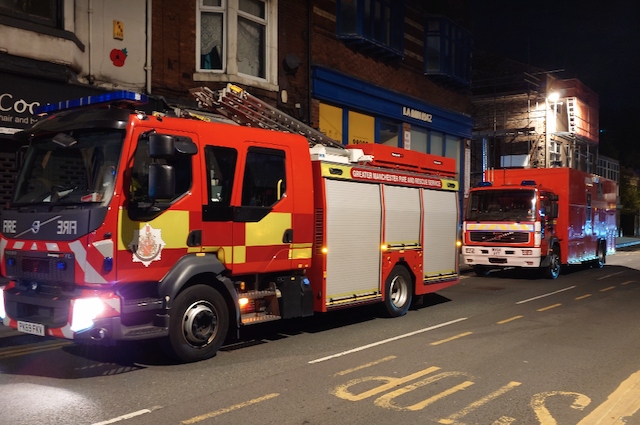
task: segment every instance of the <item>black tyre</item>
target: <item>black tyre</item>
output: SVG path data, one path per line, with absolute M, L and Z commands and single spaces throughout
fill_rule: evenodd
M 192 362 L 207 359 L 214 356 L 224 341 L 227 334 L 229 323 L 229 313 L 224 299 L 218 291 L 211 287 L 199 284 L 188 288 L 176 297 L 171 312 L 168 341 L 168 353 L 173 357 L 184 362 Z
M 473 270 L 476 275 L 482 277 L 488 276 L 490 272 L 490 270 L 488 267 L 480 265 L 477 265 L 473 267 Z
M 593 263 L 593 267 L 596 268 L 603 268 L 606 262 L 606 244 L 604 243 L 599 243 L 598 246 L 597 254 L 597 258 Z
M 556 279 L 560 275 L 561 267 L 559 252 L 555 247 L 549 255 L 549 263 L 545 271 L 545 277 L 548 279 Z
M 413 292 L 412 280 L 406 268 L 402 266 L 394 266 L 385 283 L 385 299 L 384 304 L 387 312 L 390 317 L 398 317 L 406 314 L 411 304 Z

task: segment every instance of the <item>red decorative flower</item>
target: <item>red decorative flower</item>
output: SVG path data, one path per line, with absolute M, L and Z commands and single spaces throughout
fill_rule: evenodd
M 118 67 L 122 67 L 124 65 L 127 55 L 126 47 L 125 49 L 113 49 L 110 53 L 110 58 L 114 65 L 114 66 Z

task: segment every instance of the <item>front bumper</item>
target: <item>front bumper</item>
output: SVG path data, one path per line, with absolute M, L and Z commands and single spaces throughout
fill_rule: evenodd
M 541 264 L 541 248 L 502 247 L 488 246 L 475 246 L 463 245 L 462 249 L 463 263 L 469 266 L 511 267 L 518 267 L 539 268 Z

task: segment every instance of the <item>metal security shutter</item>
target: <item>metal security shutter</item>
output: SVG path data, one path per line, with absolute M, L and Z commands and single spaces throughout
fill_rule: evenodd
M 332 304 L 339 300 L 355 295 L 371 294 L 379 290 L 380 275 L 381 211 L 380 186 L 376 184 L 357 183 L 346 181 L 326 180 L 326 237 L 325 241 L 327 248 L 327 285 L 326 304 Z
M 428 279 L 457 273 L 456 268 L 456 259 L 457 251 L 456 242 L 458 230 L 457 197 L 457 193 L 423 189 L 424 213 L 424 249 L 425 253 L 423 267 L 424 275 Z
M 385 222 L 385 233 L 384 242 L 391 245 L 400 244 L 410 245 L 413 244 L 417 245 L 420 241 L 420 219 L 421 215 L 420 194 L 420 189 L 392 186 L 384 186 Z

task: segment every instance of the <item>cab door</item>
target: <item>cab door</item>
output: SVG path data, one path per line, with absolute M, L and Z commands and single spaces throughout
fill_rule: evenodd
M 291 252 L 293 240 L 293 199 L 289 196 L 293 183 L 289 149 L 287 146 L 261 145 L 253 142 L 244 150 L 245 157 L 237 177 L 242 179 L 239 195 L 236 199 L 238 204 L 233 213 L 233 269 L 235 274 L 254 273 L 264 273 L 291 269 Z

